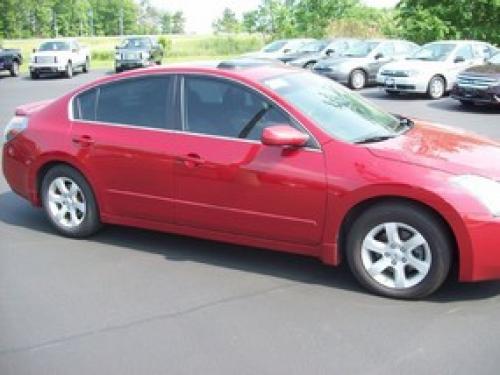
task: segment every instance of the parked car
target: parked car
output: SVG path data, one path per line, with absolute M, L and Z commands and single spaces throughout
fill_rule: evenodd
M 268 65 L 281 65 L 282 63 L 278 60 L 273 59 L 241 57 L 233 59 L 221 61 L 215 65 L 217 68 L 224 69 L 243 69 L 252 67 L 256 67 Z
M 23 61 L 21 50 L 17 49 L 5 49 L 0 46 L 0 71 L 8 71 L 12 77 L 18 76 L 19 72 L 19 68 Z
M 452 90 L 451 95 L 454 99 L 458 100 L 464 105 L 469 106 L 477 103 L 484 104 L 489 104 L 500 105 L 500 52 L 497 52 L 494 56 L 487 60 L 486 64 L 471 67 L 459 74 L 457 81 Z
M 432 99 L 439 99 L 447 92 L 451 90 L 459 72 L 473 65 L 483 64 L 486 58 L 490 57 L 495 48 L 487 43 L 472 41 L 437 41 L 425 45 L 406 60 L 386 65 L 380 71 L 377 78 L 377 83 L 385 88 L 386 92 L 391 95 L 398 94 L 402 92 L 419 93 L 425 93 Z
M 78 69 L 85 73 L 89 72 L 91 58 L 89 48 L 80 45 L 76 39 L 53 39 L 42 42 L 38 48 L 33 51 L 29 65 L 30 75 L 32 79 L 36 79 L 43 74 L 59 74 L 63 75 L 67 78 L 72 78 L 75 70 Z
M 116 47 L 115 62 L 115 70 L 117 73 L 124 70 L 150 66 L 155 64 L 160 65 L 164 56 L 164 52 L 162 47 L 154 37 L 146 36 L 139 36 L 137 37 L 131 37 L 124 39 L 120 45 Z
M 352 89 L 361 89 L 367 85 L 376 83 L 376 78 L 380 67 L 392 61 L 403 58 L 411 54 L 419 46 L 409 41 L 398 40 L 370 39 L 361 41 L 355 44 L 339 57 L 329 58 L 318 62 L 314 67 L 315 72 L 333 79 L 338 82 L 348 85 Z
M 277 40 L 270 43 L 265 46 L 259 51 L 245 54 L 243 57 L 260 58 L 279 59 L 288 54 L 296 52 L 299 48 L 308 43 L 312 42 L 315 39 L 304 38 L 300 39 L 287 39 Z
M 308 43 L 299 48 L 296 53 L 290 53 L 280 58 L 280 60 L 293 66 L 295 66 L 310 69 L 319 61 L 326 58 L 331 58 L 340 56 L 354 44 L 360 40 L 349 38 L 338 38 L 336 39 L 327 39 Z
M 434 292 L 448 276 L 452 264 L 457 264 L 460 281 L 475 281 L 500 278 L 500 164 L 491 161 L 500 160 L 500 144 L 448 128 L 393 115 L 379 109 L 355 93 L 317 74 L 275 65 L 236 70 L 187 66 L 137 70 L 118 76 L 108 76 L 74 90 L 58 99 L 21 106 L 4 130 L 3 172 L 12 190 L 35 205 L 43 207 L 51 224 L 63 235 L 80 238 L 92 235 L 105 223 L 134 226 L 314 256 L 333 266 L 346 258 L 357 280 L 375 293 L 398 298 L 421 298 Z

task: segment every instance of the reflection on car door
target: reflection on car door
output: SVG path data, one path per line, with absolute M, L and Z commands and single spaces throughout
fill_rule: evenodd
M 102 211 L 108 215 L 166 222 L 173 222 L 173 207 L 172 200 L 173 190 L 172 173 L 174 160 L 169 152 L 169 148 L 173 141 L 171 133 L 164 130 L 174 128 L 176 123 L 173 102 L 174 77 L 166 76 L 149 76 L 144 77 L 120 80 L 109 84 L 105 84 L 77 96 L 73 101 L 74 118 L 71 131 L 74 144 L 78 148 L 79 156 L 98 184 L 104 197 Z
M 183 225 L 273 240 L 290 241 L 303 244 L 317 244 L 321 241 L 322 225 L 326 203 L 326 186 L 323 153 L 317 148 L 289 149 L 281 147 L 265 146 L 258 141 L 263 128 L 276 123 L 291 122 L 290 118 L 253 91 L 225 80 L 187 75 L 182 83 L 184 95 L 184 132 L 178 134 L 174 144 L 175 154 L 179 161 L 175 166 L 176 222 Z M 250 130 L 248 123 L 254 123 Z

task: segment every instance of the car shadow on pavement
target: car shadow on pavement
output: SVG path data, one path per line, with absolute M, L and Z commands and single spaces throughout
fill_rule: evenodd
M 362 91 L 358 92 L 364 97 L 369 99 L 386 100 L 395 101 L 393 100 L 410 101 L 418 101 L 425 100 L 425 94 L 407 93 L 403 93 L 396 95 L 390 95 L 386 93 L 383 89 L 376 88 L 376 89 Z
M 346 290 L 358 293 L 369 293 L 359 286 L 345 264 L 338 267 L 331 267 L 323 264 L 317 259 L 304 256 L 270 251 L 171 234 L 132 228 L 108 225 L 91 238 L 82 240 L 125 248 L 130 250 L 147 252 L 162 255 L 166 260 L 181 262 L 187 261 L 208 264 L 215 266 L 272 276 L 300 283 L 313 284 Z M 0 222 L 10 225 L 57 236 L 58 235 L 48 222 L 42 210 L 33 207 L 11 192 L 5 192 L 0 195 Z M 426 301 L 438 303 L 492 298 L 500 295 L 500 282 L 488 282 L 469 284 L 461 284 L 450 278 L 440 290 Z
M 495 106 L 491 105 L 484 105 L 464 106 L 459 102 L 455 100 L 438 100 L 434 101 L 430 101 L 427 106 L 441 110 L 455 112 L 486 115 L 500 115 L 500 105 Z

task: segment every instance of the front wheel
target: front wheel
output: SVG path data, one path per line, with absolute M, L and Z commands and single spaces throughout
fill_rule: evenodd
M 19 63 L 17 61 L 13 61 L 11 67 L 10 71 L 10 75 L 13 77 L 17 77 L 19 74 Z
M 43 206 L 50 221 L 57 230 L 65 236 L 77 238 L 89 236 L 97 231 L 101 227 L 96 200 L 91 188 L 83 176 L 71 167 L 63 165 L 59 165 L 49 170 L 45 176 L 42 183 L 41 192 Z
M 310 61 L 306 63 L 303 67 L 305 69 L 312 70 L 314 66 L 317 63 L 313 61 Z
M 349 85 L 351 89 L 358 90 L 364 88 L 366 84 L 366 75 L 364 71 L 359 69 L 355 69 L 357 70 L 352 71 L 349 78 Z
M 447 277 L 450 269 L 452 254 L 452 247 L 446 226 L 435 216 L 419 206 L 413 204 L 389 203 L 382 205 L 376 205 L 367 210 L 354 222 L 347 239 L 347 260 L 354 275 L 363 286 L 376 293 L 388 297 L 406 299 L 414 299 L 426 297 L 439 288 Z
M 439 99 L 444 96 L 446 90 L 445 86 L 445 82 L 443 78 L 439 76 L 433 76 L 429 82 L 427 92 L 428 97 L 435 100 L 435 99 Z
M 90 63 L 89 58 L 86 58 L 86 60 L 82 68 L 83 73 L 88 73 L 90 68 Z
M 73 75 L 73 71 L 72 64 L 71 62 L 68 62 L 66 67 L 65 76 L 66 78 L 71 79 Z

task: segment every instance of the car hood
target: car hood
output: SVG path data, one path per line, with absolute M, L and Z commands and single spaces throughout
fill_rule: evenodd
M 395 138 L 383 142 L 368 144 L 367 147 L 371 153 L 378 157 L 412 164 L 443 171 L 454 175 L 467 174 L 474 174 L 494 179 L 500 182 L 500 143 L 469 133 L 445 126 L 418 121 L 415 121 L 414 127 L 405 133 Z
M 446 69 L 447 63 L 442 61 L 438 62 L 434 61 L 414 60 L 403 60 L 394 62 L 384 65 L 383 70 L 419 70 L 423 71 L 434 70 L 441 70 Z
M 500 79 L 500 64 L 483 64 L 485 65 L 474 66 L 465 70 L 461 73 L 472 74 L 478 76 L 486 76 Z

